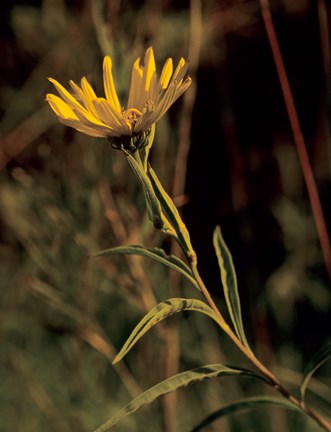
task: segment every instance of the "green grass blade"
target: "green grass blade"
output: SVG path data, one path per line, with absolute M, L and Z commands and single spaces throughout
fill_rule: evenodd
M 221 364 L 213 364 L 211 365 L 207 365 L 188 371 L 182 372 L 159 383 L 141 394 L 125 406 L 115 415 L 94 431 L 95 432 L 104 432 L 108 430 L 117 423 L 140 408 L 151 403 L 159 397 L 195 382 L 218 377 L 235 376 L 241 376 L 239 375 L 261 378 L 252 372 L 246 370 L 235 368 L 225 366 Z
M 315 354 L 309 362 L 306 367 L 303 375 L 303 379 L 300 388 L 301 399 L 303 403 L 304 401 L 305 395 L 308 384 L 311 378 L 316 371 L 320 367 L 327 361 L 331 358 L 331 343 L 329 343 L 323 347 L 318 351 Z
M 191 432 L 197 432 L 210 425 L 214 421 L 220 418 L 234 413 L 241 412 L 262 407 L 265 405 L 270 405 L 279 406 L 287 409 L 294 410 L 301 412 L 296 406 L 287 400 L 278 398 L 270 397 L 252 397 L 237 401 L 233 403 L 229 404 L 214 412 L 207 417 L 200 423 L 191 430 Z
M 137 255 L 150 258 L 165 265 L 166 266 L 177 271 L 183 275 L 199 290 L 200 289 L 196 281 L 193 277 L 190 269 L 188 265 L 174 255 L 167 255 L 164 250 L 158 248 L 148 249 L 141 245 L 129 245 L 125 246 L 121 246 L 115 247 L 101 251 L 93 255 L 95 257 L 109 255 L 119 255 L 123 254 L 130 255 Z
M 145 315 L 134 329 L 122 348 L 113 361 L 113 364 L 118 363 L 132 348 L 140 338 L 156 324 L 166 318 L 176 313 L 183 311 L 196 311 L 207 315 L 218 323 L 218 318 L 214 311 L 205 303 L 197 299 L 175 298 L 171 298 L 160 303 Z
M 214 229 L 213 242 L 219 265 L 224 293 L 227 306 L 235 331 L 237 335 L 245 346 L 250 349 L 245 333 L 242 320 L 240 300 L 239 295 L 236 274 L 231 254 L 225 243 L 219 225 Z

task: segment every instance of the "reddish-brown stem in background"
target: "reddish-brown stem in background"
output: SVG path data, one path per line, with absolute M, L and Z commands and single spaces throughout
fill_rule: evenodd
M 308 193 L 309 198 L 324 259 L 329 278 L 331 281 L 331 246 L 328 232 L 317 188 L 302 131 L 288 78 L 282 57 L 277 37 L 273 23 L 268 0 L 260 0 L 262 15 L 276 68 L 292 131 L 298 154 L 299 159 Z

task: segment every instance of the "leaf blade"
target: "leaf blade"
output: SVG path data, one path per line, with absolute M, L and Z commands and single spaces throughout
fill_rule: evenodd
M 317 370 L 320 367 L 327 361 L 331 358 L 331 341 L 315 353 L 315 354 L 312 358 L 308 363 L 305 369 L 303 374 L 303 378 L 300 387 L 301 400 L 304 404 L 305 395 L 307 388 L 309 382 L 313 375 Z
M 128 151 L 124 151 L 127 160 L 132 169 L 135 173 L 140 181 L 143 188 L 149 219 L 151 220 L 153 224 L 156 229 L 162 229 L 163 225 L 161 205 L 155 193 L 151 182 L 149 178 L 145 172 L 143 166 L 142 167 Z
M 196 261 L 196 254 L 191 243 L 190 236 L 188 231 L 180 215 L 178 210 L 173 201 L 169 195 L 163 187 L 156 174 L 150 165 L 148 165 L 148 175 L 156 195 L 162 207 L 162 209 L 166 217 L 170 224 L 177 234 L 177 238 L 183 249 L 189 258 L 192 262 Z
M 253 397 L 239 400 L 233 403 L 227 405 L 214 412 L 209 415 L 190 431 L 192 432 L 197 432 L 209 425 L 214 421 L 229 414 L 231 414 L 257 408 L 264 405 L 270 405 L 279 406 L 300 412 L 299 408 L 287 400 L 279 398 L 269 397 L 263 396 L 265 397 Z
M 240 299 L 238 289 L 237 278 L 231 254 L 225 243 L 219 226 L 216 226 L 213 236 L 213 242 L 220 269 L 222 285 L 227 306 L 235 331 L 237 335 L 245 346 L 250 349 L 245 333 L 242 319 Z
M 218 323 L 219 323 L 218 317 L 212 309 L 208 305 L 201 301 L 196 299 L 176 298 L 171 298 L 160 303 L 147 313 L 136 326 L 113 361 L 113 364 L 118 363 L 132 348 L 142 336 L 156 324 L 166 318 L 176 313 L 183 311 L 193 311 L 200 312 L 208 316 Z
M 108 255 L 137 255 L 150 258 L 165 265 L 166 266 L 177 271 L 183 275 L 200 291 L 200 289 L 195 279 L 193 278 L 191 270 L 184 262 L 177 257 L 173 255 L 167 255 L 163 249 L 157 248 L 150 249 L 145 247 L 141 245 L 127 245 L 125 246 L 119 246 L 107 249 L 93 254 L 93 257 L 98 257 Z
M 187 386 L 195 382 L 218 377 L 235 376 L 243 375 L 244 376 L 253 377 L 261 379 L 261 377 L 253 373 L 253 372 L 242 369 L 228 367 L 221 364 L 210 364 L 188 371 L 180 373 L 157 384 L 141 394 L 126 405 L 116 414 L 94 431 L 95 432 L 106 432 L 117 423 L 143 406 L 151 403 L 159 397 L 168 393 Z
M 145 172 L 147 172 L 147 168 L 149 153 L 153 143 L 155 135 L 155 122 L 151 127 L 150 133 L 149 133 L 148 137 L 148 141 L 147 145 L 144 146 L 142 150 L 143 152 L 143 167 Z

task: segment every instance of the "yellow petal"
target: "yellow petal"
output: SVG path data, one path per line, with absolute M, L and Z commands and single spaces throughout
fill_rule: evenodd
M 135 107 L 139 109 L 140 109 L 139 103 L 142 87 L 143 68 L 140 65 L 140 58 L 138 58 L 134 63 L 132 70 L 131 77 L 130 91 L 128 100 L 127 109 Z
M 48 78 L 51 83 L 55 86 L 58 92 L 64 101 L 72 108 L 84 109 L 80 103 L 64 88 L 61 84 L 54 79 L 52 78 Z
M 103 75 L 105 94 L 107 99 L 111 104 L 117 112 L 121 113 L 121 108 L 116 91 L 112 73 L 112 61 L 110 57 L 109 56 L 105 56 L 103 64 Z
M 85 97 L 83 92 L 81 88 L 72 80 L 70 80 L 69 83 L 73 90 L 74 90 L 76 98 L 79 100 L 81 100 L 83 102 L 85 101 Z
M 146 52 L 144 60 L 143 80 L 144 86 L 145 91 L 148 92 L 150 85 L 151 80 L 153 75 L 155 75 L 156 68 L 155 65 L 155 60 L 153 51 L 152 47 L 149 47 Z
M 82 102 L 87 110 L 95 117 L 99 120 L 100 120 L 97 113 L 94 108 L 92 103 L 90 99 L 78 85 L 71 80 L 69 82 L 70 85 L 73 89 L 75 93 L 77 98 Z
M 158 96 L 158 86 L 156 73 L 154 73 L 151 78 L 148 92 L 146 93 L 145 94 L 144 100 L 142 100 L 144 106 L 149 100 L 155 101 Z
M 176 85 L 178 89 L 182 84 L 183 82 L 183 78 L 184 78 L 186 74 L 188 69 L 189 63 L 182 58 L 181 58 L 178 64 L 170 82 L 169 87 L 172 83 L 176 82 Z
M 78 119 L 77 117 L 71 108 L 59 97 L 55 95 L 51 94 L 46 94 L 46 99 L 49 104 L 57 116 L 67 119 Z
M 78 118 L 82 121 L 86 120 L 87 121 L 95 125 L 99 125 L 103 126 L 103 124 L 100 120 L 96 115 L 85 108 L 66 90 L 62 85 L 52 78 L 48 78 L 55 86 L 60 95 L 69 106 L 75 113 Z
M 166 62 L 163 67 L 159 82 L 161 89 L 163 89 L 167 88 L 168 85 L 173 71 L 173 63 L 171 58 L 168 58 Z
M 113 109 L 109 101 L 103 98 L 97 98 L 93 103 L 96 110 L 97 110 L 98 114 L 103 122 L 113 129 L 114 133 L 113 135 L 117 136 L 130 134 L 130 130 L 122 116 L 119 116 L 117 112 Z
M 139 57 L 134 63 L 133 67 L 140 76 L 141 79 L 143 75 L 143 68 L 140 63 L 141 61 L 141 60 Z
M 93 105 L 93 101 L 98 98 L 97 97 L 93 89 L 85 77 L 84 76 L 81 80 L 81 87 L 83 92 L 84 98 L 84 102 L 87 109 L 94 115 L 99 118 L 97 113 Z
M 155 118 L 161 118 L 165 113 L 175 102 L 187 89 L 191 83 L 192 81 L 190 77 L 187 77 L 181 86 L 176 85 L 176 82 L 172 83 L 168 88 L 164 97 L 157 108 L 154 121 L 158 121 Z
M 165 95 L 159 103 L 154 112 L 154 117 L 153 115 L 152 122 L 154 123 L 158 121 L 165 113 L 167 111 L 174 101 L 174 97 L 175 95 L 176 89 L 175 85 L 172 85 L 167 88 Z
M 90 136 L 97 137 L 106 137 L 110 135 L 112 135 L 111 134 L 107 128 L 97 127 L 94 126 L 92 127 L 78 120 L 69 119 L 65 119 L 59 118 L 60 122 L 65 125 L 73 128 L 80 132 L 82 132 Z
M 184 58 L 181 58 L 178 63 L 173 76 L 173 80 L 177 78 L 178 75 L 181 70 L 182 69 L 183 69 L 186 64 L 188 68 L 188 62 L 186 62 Z M 186 69 L 187 71 L 187 68 Z
M 81 80 L 81 87 L 84 93 L 91 101 L 97 98 L 97 97 L 92 87 L 89 83 L 85 76 Z

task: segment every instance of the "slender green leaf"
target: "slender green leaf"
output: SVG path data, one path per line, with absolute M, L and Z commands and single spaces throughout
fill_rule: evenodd
M 145 172 L 147 173 L 147 168 L 149 153 L 153 143 L 155 134 L 155 125 L 154 123 L 151 127 L 150 134 L 149 132 L 148 138 L 148 142 L 146 146 L 144 146 L 142 150 L 143 154 L 143 167 Z
M 191 243 L 190 237 L 187 229 L 184 223 L 181 218 L 177 208 L 170 197 L 165 190 L 159 180 L 156 174 L 149 164 L 148 169 L 148 174 L 149 176 L 156 195 L 161 203 L 162 209 L 165 215 L 169 222 L 176 232 L 178 240 L 185 251 L 192 261 L 196 261 L 196 255 Z
M 149 178 L 146 174 L 144 170 L 142 165 L 136 161 L 134 157 L 128 152 L 124 151 L 129 164 L 139 179 L 143 187 L 147 209 L 148 211 L 148 215 L 153 224 L 155 228 L 159 229 L 163 229 L 162 213 L 161 206 L 159 201 L 155 193 L 151 182 Z
M 162 320 L 174 314 L 186 310 L 195 311 L 203 313 L 207 315 L 218 323 L 219 323 L 218 317 L 212 309 L 208 305 L 201 301 L 196 299 L 176 298 L 171 298 L 160 303 L 147 313 L 134 329 L 122 348 L 113 361 L 114 364 L 120 361 L 131 349 L 142 336 L 155 325 Z
M 217 256 L 220 269 L 221 277 L 226 303 L 234 328 L 237 335 L 245 346 L 250 349 L 245 333 L 242 320 L 240 300 L 237 283 L 237 279 L 231 254 L 225 243 L 221 233 L 221 229 L 218 225 L 214 231 L 213 240 L 215 251 Z
M 161 263 L 170 268 L 176 270 L 183 275 L 199 290 L 201 290 L 192 275 L 191 270 L 182 260 L 173 255 L 167 255 L 162 249 L 158 248 L 148 249 L 141 245 L 128 245 L 124 246 L 115 247 L 108 249 L 104 250 L 93 255 L 93 256 L 116 255 L 125 254 L 134 255 L 138 255 L 150 258 Z
M 303 379 L 300 387 L 301 399 L 303 403 L 304 401 L 305 395 L 308 384 L 311 378 L 318 368 L 320 367 L 327 361 L 331 358 L 331 343 L 329 343 L 323 347 L 317 352 L 315 354 L 309 362 L 306 367 L 303 375 Z
M 293 410 L 300 411 L 298 407 L 297 407 L 289 401 L 285 399 L 270 397 L 252 397 L 250 398 L 243 399 L 227 405 L 209 415 L 200 423 L 191 430 L 191 432 L 197 432 L 210 425 L 214 421 L 224 416 L 238 412 L 241 412 L 262 407 L 265 405 L 269 405 L 280 406 L 287 409 Z
M 195 382 L 201 381 L 207 379 L 219 377 L 234 376 L 248 376 L 258 378 L 260 379 L 261 377 L 247 370 L 236 368 L 228 367 L 221 364 L 213 364 L 211 365 L 207 365 L 188 371 L 180 373 L 159 383 L 141 394 L 125 406 L 115 415 L 94 431 L 95 432 L 104 432 L 108 430 L 117 423 L 143 406 L 150 404 L 159 397 Z

